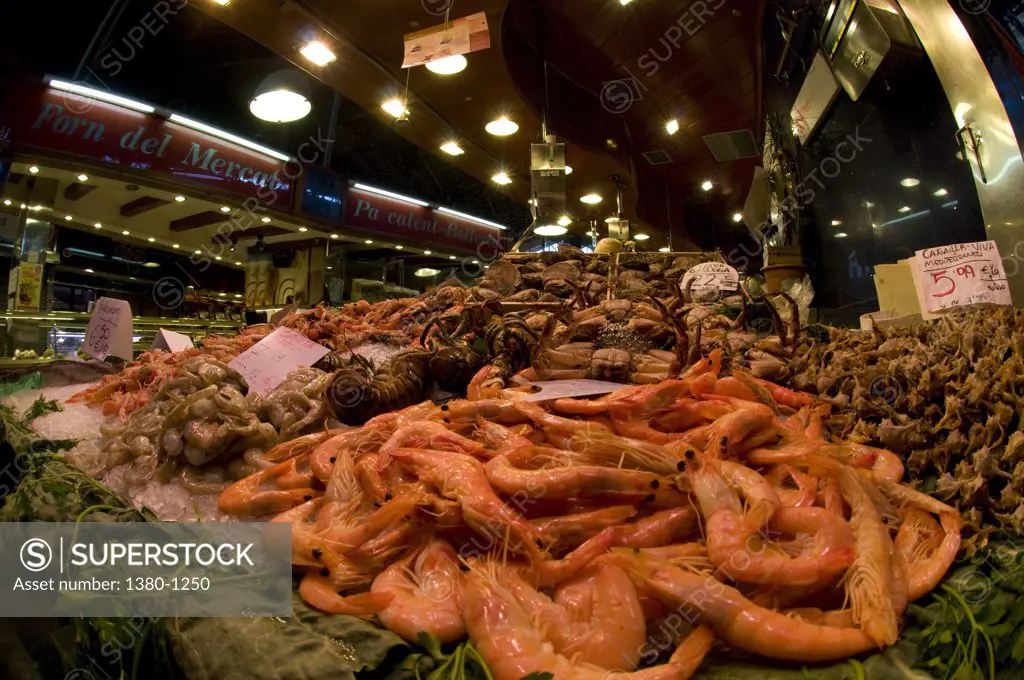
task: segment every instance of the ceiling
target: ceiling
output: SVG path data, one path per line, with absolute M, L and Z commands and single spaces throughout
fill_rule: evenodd
M 644 247 L 711 248 L 733 229 L 731 215 L 742 208 L 753 176 L 755 158 L 718 162 L 703 141 L 703 135 L 749 129 L 760 140 L 760 39 L 765 0 L 729 4 L 721 0 L 636 0 L 623 7 L 618 0 L 376 0 L 370 3 L 329 0 L 248 0 L 223 6 L 206 0 L 191 4 L 281 55 L 354 102 L 407 140 L 485 183 L 500 169 L 507 169 L 514 182 L 497 190 L 524 206 L 530 195 L 529 144 L 541 140 L 541 117 L 546 112 L 549 131 L 568 143 L 567 158 L 574 171 L 568 179 L 568 204 L 577 228 L 615 212 L 615 179 L 624 186 L 625 214 L 653 236 Z M 485 11 L 490 28 L 492 48 L 468 55 L 468 69 L 454 76 L 439 76 L 421 67 L 402 70 L 403 34 L 442 23 L 445 17 L 436 11 L 451 3 L 451 19 Z M 319 68 L 298 55 L 298 47 L 310 40 L 321 40 L 335 52 L 337 60 Z M 403 96 L 408 84 L 410 122 L 398 125 L 379 105 L 390 97 Z M 507 113 L 521 128 L 512 137 L 498 138 L 483 131 L 486 123 Z M 438 147 L 453 138 L 467 151 L 463 156 L 448 157 Z M 651 166 L 642 153 L 663 150 L 671 162 Z M 578 197 L 595 191 L 605 199 L 596 207 L 583 206 Z M 668 119 L 677 119 L 680 130 L 671 136 L 664 126 Z M 700 188 L 705 179 L 714 182 L 710 192 Z

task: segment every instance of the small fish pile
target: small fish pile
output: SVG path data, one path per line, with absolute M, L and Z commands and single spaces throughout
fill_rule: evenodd
M 497 680 L 518 680 L 532 673 L 550 673 L 559 678 L 600 678 L 618 672 L 639 678 L 689 678 L 717 640 L 750 655 L 805 663 L 841 659 L 895 644 L 907 605 L 937 587 L 961 545 L 957 510 L 902 484 L 903 465 L 895 453 L 846 440 L 827 441 L 824 408 L 803 394 L 720 376 L 722 356 L 718 351 L 692 365 L 679 379 L 627 387 L 595 399 L 528 400 L 529 389 L 485 389 L 478 398 L 437 405 L 429 401 L 375 417 L 358 429 L 313 434 L 273 447 L 266 458 L 281 461 L 231 485 L 219 498 L 220 511 L 240 517 L 257 517 L 293 524 L 292 564 L 303 574 L 298 592 L 311 605 L 325 612 L 371 618 L 411 642 L 430 634 L 445 643 L 468 637 Z
M 829 421 L 834 431 L 854 441 L 886 448 L 903 456 L 917 486 L 959 507 L 973 534 L 968 545 L 983 544 L 988 534 L 1001 527 L 1016 536 L 1024 533 L 1024 384 L 1024 312 L 1009 306 L 944 317 L 914 328 L 867 331 L 829 328 L 827 340 L 804 337 L 789 366 L 795 388 L 818 394 L 837 409 Z
M 264 452 L 280 441 L 311 429 L 323 428 L 328 415 L 325 397 L 331 375 L 312 368 L 300 368 L 288 376 L 284 382 L 264 397 L 248 390 L 241 376 L 226 364 L 215 359 L 202 356 L 185 360 L 179 367 L 177 376 L 167 382 L 156 396 L 124 422 L 112 427 L 104 426 L 98 457 L 89 450 L 69 454 L 72 460 L 95 475 L 121 465 L 127 465 L 123 479 L 129 487 L 141 486 L 154 477 L 166 482 L 176 477 L 188 491 L 200 494 L 219 493 L 229 481 L 241 478 L 273 464 L 263 458 Z

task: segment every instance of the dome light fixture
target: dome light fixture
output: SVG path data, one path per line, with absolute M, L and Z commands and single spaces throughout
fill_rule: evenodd
M 679 124 L 677 119 L 672 119 L 667 121 L 665 126 L 666 132 L 670 135 L 675 135 L 679 130 Z
M 31 174 L 35 174 L 39 173 L 39 169 L 37 166 L 33 165 L 28 168 L 28 170 Z
M 583 204 L 595 205 L 599 203 L 604 199 L 598 194 L 593 193 L 582 196 L 580 200 Z
M 426 68 L 433 73 L 441 75 L 451 75 L 456 74 L 464 70 L 468 66 L 468 61 L 464 55 L 458 54 L 433 60 L 425 64 Z
M 90 179 L 87 175 L 83 174 L 79 174 L 76 179 L 80 182 L 86 182 Z
M 490 122 L 485 126 L 485 130 L 490 134 L 496 136 L 508 136 L 513 134 L 518 131 L 519 125 L 510 119 L 508 116 L 503 115 L 498 118 Z
M 418 269 L 414 272 L 414 276 L 422 278 L 432 277 L 438 275 L 441 271 L 434 269 L 425 267 Z
M 644 241 L 649 239 L 651 237 L 647 234 L 643 233 L 638 233 L 634 235 L 634 239 L 638 241 Z
M 256 117 L 267 122 L 280 123 L 294 122 L 303 118 L 309 114 L 312 108 L 305 80 L 298 72 L 286 69 L 272 74 L 263 80 L 249 106 L 251 113 Z
M 900 181 L 901 186 L 908 188 L 912 188 L 917 186 L 920 184 L 920 180 L 914 177 L 906 177 Z
M 541 236 L 560 236 L 566 233 L 567 229 L 562 226 L 551 224 L 547 225 L 539 226 L 534 229 L 535 233 Z

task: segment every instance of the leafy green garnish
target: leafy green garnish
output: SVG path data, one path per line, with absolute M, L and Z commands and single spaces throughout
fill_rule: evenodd
M 25 412 L 23 418 L 26 423 L 30 423 L 37 418 L 47 413 L 54 412 L 61 412 L 63 409 L 56 400 L 46 400 L 44 396 L 40 395 L 30 406 Z

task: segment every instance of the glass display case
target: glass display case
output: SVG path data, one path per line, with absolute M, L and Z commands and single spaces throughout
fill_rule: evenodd
M 75 312 L 4 312 L 5 323 L 0 329 L 4 333 L 0 343 L 3 357 L 12 358 L 17 350 L 32 350 L 40 357 L 51 347 L 57 355 L 65 357 L 74 356 L 84 341 L 85 334 L 91 314 Z M 160 327 L 190 336 L 196 344 L 209 335 L 233 336 L 237 334 L 243 325 L 241 318 L 182 319 L 151 317 L 133 317 L 133 351 L 136 356 L 149 349 Z

